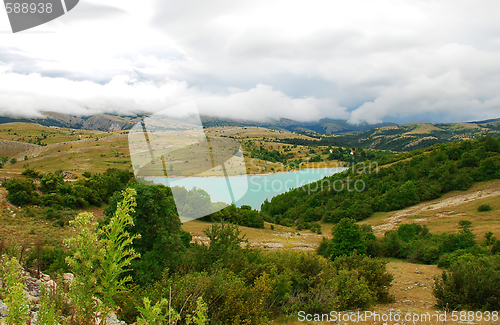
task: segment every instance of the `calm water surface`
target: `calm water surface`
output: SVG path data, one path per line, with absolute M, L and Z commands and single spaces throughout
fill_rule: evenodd
M 189 190 L 195 187 L 206 190 L 210 195 L 213 202 L 224 202 L 230 204 L 234 199 L 236 206 L 248 205 L 255 209 L 260 210 L 261 205 L 266 199 L 271 200 L 271 198 L 292 189 L 320 180 L 325 177 L 341 172 L 347 168 L 310 168 L 291 172 L 287 172 L 264 175 L 232 176 L 227 178 L 190 178 L 160 177 L 151 177 L 145 178 L 159 184 L 163 184 L 169 186 L 182 186 Z M 228 191 L 228 182 L 230 190 L 232 191 Z

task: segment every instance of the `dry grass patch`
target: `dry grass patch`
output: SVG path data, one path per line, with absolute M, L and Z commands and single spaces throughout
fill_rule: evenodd
M 456 191 L 445 194 L 441 198 L 420 204 L 397 211 L 376 213 L 371 217 L 359 223 L 372 225 L 377 236 L 383 236 L 385 232 L 397 228 L 400 224 L 416 222 L 428 226 L 431 232 L 438 233 L 454 231 L 458 231 L 458 221 L 465 219 L 472 220 L 473 232 L 481 239 L 486 231 L 492 231 L 498 239 L 500 235 L 500 202 L 499 198 L 500 194 L 500 180 L 493 180 L 474 184 L 472 188 L 466 191 Z M 482 204 L 488 204 L 492 207 L 492 211 L 482 212 L 478 212 L 477 209 Z

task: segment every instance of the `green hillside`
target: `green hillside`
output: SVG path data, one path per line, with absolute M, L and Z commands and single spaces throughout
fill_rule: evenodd
M 482 124 L 472 123 L 412 123 L 400 125 L 386 126 L 372 129 L 364 132 L 331 136 L 323 135 L 316 135 L 317 140 L 313 141 L 302 139 L 285 139 L 283 142 L 300 145 L 340 146 L 358 148 L 399 151 L 410 151 L 425 148 L 440 143 L 447 143 L 456 140 L 464 140 L 471 139 L 488 134 L 496 138 L 500 136 L 500 129 L 498 124 L 491 122 Z
M 397 210 L 439 197 L 445 193 L 455 190 L 466 190 L 475 182 L 500 178 L 500 140 L 487 136 L 471 140 L 433 146 L 427 149 L 385 158 L 377 163 L 366 162 L 350 168 L 344 172 L 277 196 L 262 205 L 262 212 L 267 215 L 270 221 L 286 225 L 303 224 L 320 221 L 327 222 L 336 222 L 346 217 L 362 220 L 370 217 L 373 213 Z

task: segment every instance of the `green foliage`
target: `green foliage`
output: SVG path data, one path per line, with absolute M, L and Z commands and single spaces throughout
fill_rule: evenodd
M 357 271 L 350 271 L 346 269 L 341 269 L 333 280 L 334 288 L 336 295 L 334 301 L 336 311 L 337 310 L 348 310 L 358 308 L 362 308 L 364 309 L 370 307 L 375 301 L 373 292 L 371 291 L 365 278 L 364 277 L 360 277 Z
M 117 204 L 116 212 L 110 219 L 108 224 L 99 230 L 91 213 L 80 213 L 71 224 L 79 231 L 77 236 L 66 240 L 67 244 L 73 249 L 74 255 L 66 258 L 75 277 L 71 285 L 69 294 L 74 304 L 75 316 L 78 321 L 87 324 L 94 323 L 99 312 L 104 320 L 108 314 L 117 307 L 115 300 L 118 295 L 128 291 L 126 284 L 131 281 L 131 276 L 124 276 L 124 273 L 128 272 L 130 263 L 140 256 L 130 247 L 138 236 L 129 234 L 125 227 L 134 225 L 130 215 L 135 205 L 135 190 L 128 189 L 122 193 L 124 199 Z M 97 304 L 95 298 L 100 298 L 103 304 Z
M 132 279 L 130 275 L 124 276 L 124 273 L 129 271 L 128 267 L 133 260 L 141 257 L 132 247 L 134 240 L 141 237 L 137 234 L 131 236 L 126 229 L 134 225 L 131 215 L 134 211 L 136 204 L 134 196 L 137 193 L 132 189 L 126 189 L 123 193 L 123 200 L 117 204 L 116 212 L 107 225 L 103 226 L 100 235 L 103 248 L 102 252 L 99 256 L 99 266 L 103 271 L 100 277 L 100 281 L 98 290 L 102 298 L 103 305 L 105 308 L 104 315 L 108 315 L 112 310 L 116 309 L 115 297 L 120 294 L 128 291 L 127 285 Z
M 450 253 L 445 253 L 440 256 L 437 263 L 438 267 L 442 268 L 449 269 L 453 263 L 457 261 L 459 257 L 466 255 L 479 256 L 486 256 L 490 255 L 490 251 L 485 247 L 475 246 L 476 247 L 471 247 L 467 249 L 460 249 Z
M 51 172 L 46 174 L 40 179 L 41 190 L 46 193 L 53 193 L 57 192 L 58 188 L 64 184 L 63 177 L 60 175 L 55 174 L 57 173 L 51 173 Z
M 449 272 L 444 271 L 442 275 L 436 278 L 436 285 L 433 293 L 436 298 L 438 306 L 442 308 L 474 310 L 498 310 L 500 307 L 500 256 L 474 256 L 470 254 L 465 254 L 457 258 L 455 262 L 451 264 Z
M 42 174 L 29 168 L 23 171 L 22 175 L 27 177 L 27 179 L 14 179 L 4 183 L 4 187 L 8 190 L 8 199 L 13 204 L 22 206 L 27 205 L 41 204 L 45 206 L 57 208 L 67 207 L 72 209 L 83 208 L 90 205 L 99 206 L 104 202 L 107 203 L 112 194 L 116 191 L 122 190 L 128 182 L 133 176 L 131 172 L 114 168 L 108 169 L 104 174 L 95 174 L 87 179 L 81 179 L 76 182 L 69 183 L 65 183 L 60 172 Z M 40 179 L 40 190 L 45 194 L 39 199 L 33 179 Z
M 29 312 L 29 305 L 27 302 L 26 295 L 24 292 L 24 285 L 22 281 L 21 268 L 17 261 L 17 259 L 13 257 L 7 257 L 6 260 L 2 266 L 3 267 L 4 279 L 7 285 L 5 302 L 8 306 L 8 315 L 5 319 L 6 324 L 23 325 L 28 321 L 29 317 L 28 310 Z
M 129 185 L 137 192 L 136 200 L 137 205 L 131 215 L 135 227 L 128 227 L 127 230 L 133 236 L 140 235 L 141 237 L 134 241 L 132 246 L 136 252 L 141 255 L 141 259 L 136 259 L 131 262 L 132 276 L 137 284 L 145 284 L 151 282 L 160 278 L 164 269 L 167 268 L 174 270 L 181 263 L 181 255 L 185 249 L 182 239 L 181 223 L 176 212 L 176 207 L 169 187 L 161 185 L 146 185 L 134 182 Z M 115 214 L 117 207 L 117 203 L 123 200 L 123 193 L 116 192 L 110 200 L 109 206 L 104 212 L 106 216 L 105 224 L 109 224 L 111 217 Z
M 472 247 L 476 245 L 475 236 L 469 228 L 469 224 L 465 223 L 459 233 L 455 234 L 450 234 L 445 237 L 442 243 L 441 247 L 441 251 L 445 253 L 452 252 L 461 249 L 467 249 Z
M 226 223 L 216 223 L 203 231 L 210 241 L 210 245 L 194 246 L 192 252 L 192 262 L 190 263 L 195 269 L 200 270 L 206 269 L 215 264 L 231 265 L 236 259 L 241 258 L 242 252 L 241 244 L 247 240 L 242 236 L 238 226 Z
M 477 209 L 480 213 L 481 212 L 491 211 L 492 210 L 491 206 L 488 204 L 484 204 L 480 205 Z
M 262 216 L 259 211 L 251 209 L 251 206 L 243 206 L 240 208 L 236 207 L 236 205 L 232 204 L 222 209 L 211 214 L 202 219 L 213 222 L 215 221 L 220 222 L 227 222 L 238 225 L 250 227 L 264 229 L 264 220 Z
M 204 232 L 210 240 L 210 245 L 192 244 L 183 254 L 183 262 L 175 273 L 166 269 L 161 279 L 124 298 L 124 319 L 133 322 L 138 316 L 131 306 L 144 303 L 142 297 L 149 297 L 152 306 L 166 298 L 173 310 L 178 311 L 181 319 L 188 319 L 189 314 L 196 315 L 197 301 L 201 296 L 208 306 L 207 315 L 213 324 L 257 324 L 268 323 L 271 316 L 294 313 L 300 310 L 311 312 L 329 312 L 334 309 L 357 308 L 366 308 L 372 304 L 391 300 L 388 290 L 392 277 L 386 272 L 385 263 L 366 256 L 356 255 L 349 257 L 342 257 L 332 261 L 312 253 L 288 251 L 264 251 L 242 246 L 244 239 L 236 226 L 228 224 L 215 224 Z M 364 229 L 360 232 L 371 234 Z
M 322 255 L 326 257 L 330 256 L 333 258 L 340 256 L 348 256 L 356 252 L 363 254 L 366 252 L 365 240 L 361 229 L 354 219 L 344 218 L 338 223 L 332 231 L 333 238 L 327 245 L 326 249 L 322 246 L 321 251 Z
M 94 299 L 98 292 L 97 288 L 97 284 L 102 271 L 99 267 L 99 256 L 104 253 L 101 242 L 98 237 L 97 227 L 97 223 L 93 222 L 93 215 L 90 213 L 80 213 L 70 224 L 79 232 L 77 236 L 66 240 L 66 244 L 72 248 L 74 252 L 73 256 L 67 257 L 66 261 L 70 267 L 75 277 L 70 287 L 69 296 L 73 302 L 75 313 L 75 319 L 82 323 L 88 324 L 95 323 L 96 316 L 99 311 L 99 306 Z
M 37 325 L 59 325 L 58 318 L 58 314 L 56 308 L 56 304 L 54 300 L 49 292 L 45 286 L 40 286 L 40 303 L 39 308 Z
M 32 179 L 13 179 L 2 184 L 8 190 L 7 198 L 12 204 L 20 206 L 38 204 L 39 200 L 38 195 L 35 190 L 35 186 Z
M 460 250 L 464 250 L 473 249 L 476 244 L 475 237 L 470 228 L 470 221 L 466 220 L 460 222 L 461 230 L 457 233 L 446 233 L 439 235 L 430 234 L 426 226 L 423 227 L 417 224 L 404 224 L 399 226 L 397 230 L 388 231 L 383 238 L 383 256 L 408 259 L 412 262 L 430 264 L 436 263 L 445 254 L 451 253 Z
M 199 297 L 196 302 L 197 306 L 197 307 L 193 316 L 189 315 L 186 317 L 186 323 L 187 325 L 191 324 L 198 325 L 204 325 L 208 324 L 209 319 L 208 316 L 208 307 L 206 303 L 204 302 L 202 297 Z
M 36 250 L 31 250 L 26 261 L 26 265 L 35 269 L 38 265 L 38 261 L 40 266 L 40 271 L 46 274 L 52 275 L 56 274 L 60 274 L 70 272 L 69 267 L 65 261 L 66 258 L 70 253 L 60 248 L 55 248 L 49 247 L 42 249 L 39 256 Z
M 368 218 L 375 212 L 384 212 L 396 210 L 437 198 L 450 191 L 469 189 L 474 182 L 483 181 L 500 178 L 500 154 L 493 143 L 498 144 L 499 140 L 488 137 L 481 137 L 476 140 L 450 143 L 402 154 L 396 155 L 376 163 L 368 161 L 355 164 L 343 172 L 277 196 L 262 205 L 261 210 L 267 221 L 279 223 L 287 219 L 292 225 L 294 220 L 332 222 L 336 223 L 345 218 L 352 218 L 358 221 Z M 352 187 L 355 182 L 363 184 L 364 190 L 358 192 Z M 379 168 L 384 163 L 394 163 Z
M 270 150 L 267 149 L 262 146 L 257 147 L 256 143 L 249 141 L 247 141 L 242 144 L 245 152 L 248 152 L 250 157 L 269 161 L 274 162 L 279 162 L 283 163 L 290 159 L 294 157 L 294 153 L 282 153 L 279 151 L 274 149 Z
M 146 296 L 143 300 L 144 307 L 137 306 L 138 311 L 141 313 L 141 317 L 137 319 L 137 325 L 157 325 L 177 323 L 180 318 L 179 314 L 172 309 L 167 299 L 163 298 L 159 301 L 153 306 L 151 306 L 151 302 Z
M 389 291 L 393 277 L 391 274 L 387 273 L 386 266 L 386 262 L 376 258 L 372 258 L 362 255 L 354 254 L 350 256 L 342 256 L 335 259 L 333 263 L 333 267 L 338 270 L 356 271 L 356 274 L 361 283 L 364 282 L 360 279 L 364 279 L 372 295 L 371 301 L 382 302 L 389 302 L 393 301 L 393 297 L 391 296 Z
M 500 253 L 500 240 L 496 240 L 492 246 L 491 248 L 491 252 L 492 254 L 496 254 Z
M 41 177 L 41 173 L 30 168 L 26 168 L 21 174 L 21 175 L 26 176 L 33 179 L 39 179 Z

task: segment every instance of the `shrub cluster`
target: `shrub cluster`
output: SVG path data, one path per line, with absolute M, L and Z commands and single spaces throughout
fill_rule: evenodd
M 22 174 L 27 178 L 18 178 L 2 183 L 8 192 L 7 197 L 12 204 L 20 206 L 33 205 L 39 205 L 58 209 L 65 208 L 84 208 L 91 205 L 100 207 L 102 203 L 107 203 L 112 194 L 116 191 L 122 190 L 133 176 L 132 172 L 114 168 L 110 168 L 102 174 L 95 174 L 86 179 L 80 179 L 75 182 L 65 182 L 60 172 L 42 174 L 31 169 L 26 169 Z M 39 187 L 33 180 L 39 180 Z M 37 190 L 41 190 L 42 196 L 38 194 Z
M 437 305 L 442 308 L 474 310 L 489 310 L 498 311 L 500 308 L 500 255 L 488 256 L 476 256 L 467 253 L 458 257 L 451 263 L 449 271 L 444 271 L 442 275 L 436 278 L 436 285 L 433 291 L 437 301 Z
M 386 264 L 380 260 L 360 255 L 346 256 L 330 261 L 313 253 L 287 251 L 265 251 L 242 247 L 245 241 L 236 226 L 228 224 L 215 224 L 204 232 L 210 239 L 210 245 L 193 244 L 185 252 L 182 265 L 175 270 L 166 270 L 161 279 L 143 287 L 134 297 L 123 297 L 124 318 L 133 320 L 137 312 L 134 307 L 143 296 L 150 297 L 152 302 L 157 302 L 164 298 L 173 297 L 171 301 L 173 308 L 179 310 L 182 306 L 185 313 L 192 313 L 196 307 L 195 301 L 201 297 L 208 305 L 208 316 L 213 324 L 229 324 L 240 323 L 257 324 L 268 323 L 272 316 L 287 315 L 303 310 L 309 312 L 326 312 L 359 308 L 367 308 L 376 303 L 390 301 L 389 288 L 393 277 L 386 272 Z
M 393 277 L 387 273 L 385 262 L 358 254 L 339 257 L 332 261 L 313 253 L 287 251 L 266 251 L 250 248 L 236 225 L 217 223 L 206 229 L 205 234 L 210 240 L 209 245 L 193 243 L 184 235 L 168 188 L 164 186 L 152 186 L 134 183 L 133 188 L 112 197 L 105 222 L 98 226 L 90 213 L 81 213 L 71 224 L 77 231 L 77 236 L 66 241 L 70 248 L 65 260 L 75 278 L 70 288 L 71 308 L 58 306 L 61 312 L 81 324 L 94 324 L 99 313 L 106 315 L 119 309 L 124 319 L 129 322 L 164 324 L 169 320 L 187 324 L 194 321 L 204 325 L 209 318 L 211 324 L 263 324 L 280 315 L 287 315 L 302 310 L 309 312 L 324 312 L 369 307 L 373 304 L 391 300 L 388 291 Z M 46 254 L 41 250 L 40 257 L 60 264 L 61 254 Z M 97 304 L 94 298 L 98 298 L 103 304 Z

